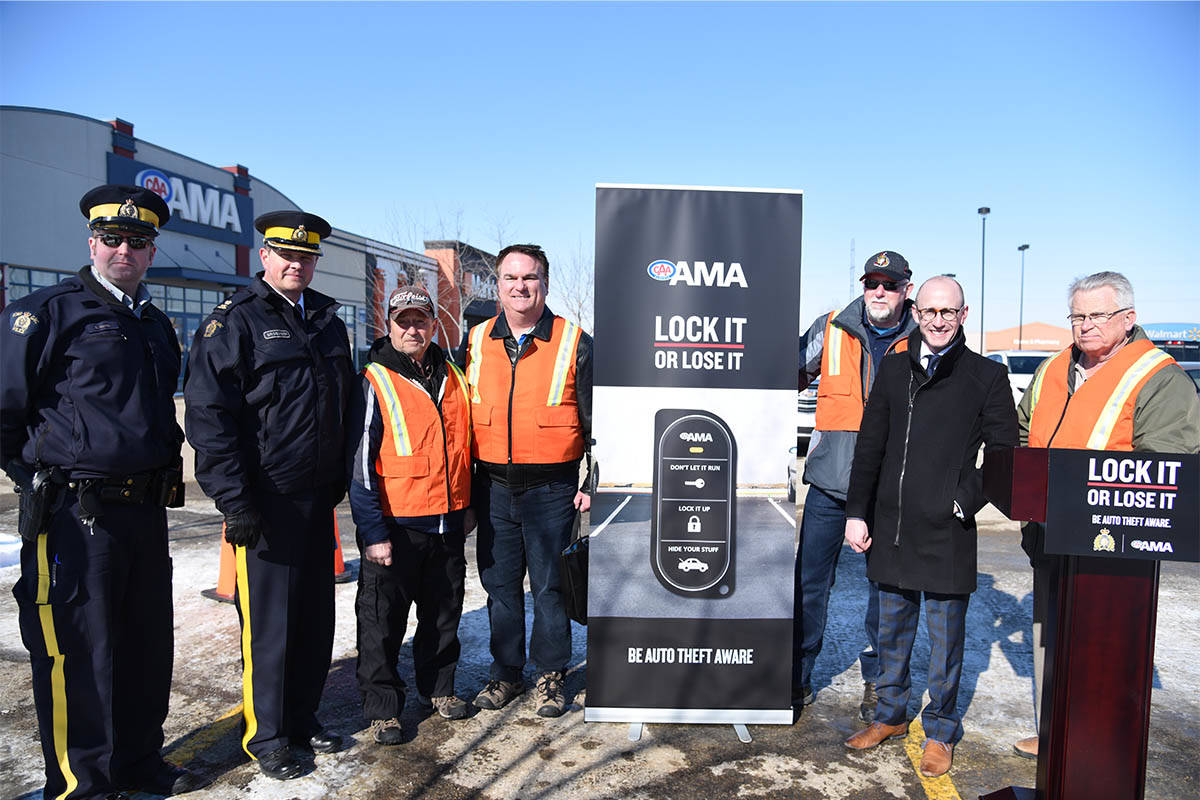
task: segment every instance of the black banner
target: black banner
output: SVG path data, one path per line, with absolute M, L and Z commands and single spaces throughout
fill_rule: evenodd
M 1053 449 L 1049 454 L 1048 495 L 1045 546 L 1046 553 L 1069 555 L 1104 556 L 1153 560 L 1200 561 L 1200 455 Z
M 792 723 L 790 671 L 795 545 L 795 503 L 787 501 L 788 470 L 795 458 L 802 194 L 790 191 L 628 186 L 597 187 L 593 432 L 601 482 L 590 515 L 588 704 L 584 714 L 588 721 Z

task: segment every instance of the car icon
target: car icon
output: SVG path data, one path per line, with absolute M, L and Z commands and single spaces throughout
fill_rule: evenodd
M 679 560 L 678 568 L 680 571 L 689 572 L 693 570 L 697 570 L 701 572 L 707 572 L 709 568 L 708 564 L 694 557 Z

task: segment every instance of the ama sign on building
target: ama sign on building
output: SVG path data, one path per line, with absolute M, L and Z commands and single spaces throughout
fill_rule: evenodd
M 114 154 L 108 153 L 108 179 L 110 183 L 137 185 L 154 191 L 166 202 L 171 212 L 171 218 L 163 229 L 251 248 L 254 244 L 253 205 L 251 198 L 189 177 Z

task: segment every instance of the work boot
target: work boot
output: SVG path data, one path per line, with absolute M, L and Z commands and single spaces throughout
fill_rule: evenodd
M 536 686 L 536 693 L 538 705 L 537 714 L 543 717 L 558 717 L 564 713 L 566 704 L 563 692 L 563 672 L 547 672 L 539 677 Z
M 468 707 L 466 702 L 455 695 L 448 695 L 446 696 L 435 696 L 431 698 L 431 705 L 442 718 L 452 720 L 460 720 L 468 717 Z
M 370 725 L 370 731 L 373 741 L 381 745 L 390 746 L 402 743 L 403 735 L 401 724 L 397 717 L 372 721 Z
M 519 680 L 515 682 L 510 682 L 498 680 L 490 680 L 474 699 L 474 705 L 480 709 L 495 710 L 502 708 L 526 690 L 524 684 Z
M 872 723 L 866 728 L 862 729 L 845 741 L 847 747 L 857 750 L 871 749 L 887 739 L 906 737 L 908 730 L 908 722 L 897 725 L 888 725 L 877 721 Z
M 864 682 L 864 688 L 862 700 L 860 704 L 860 718 L 865 722 L 870 723 L 875 721 L 875 715 L 878 698 L 876 691 L 876 682 Z
M 1037 735 L 1024 738 L 1015 743 L 1013 747 L 1014 751 L 1021 757 L 1032 759 L 1036 759 L 1038 755 L 1039 738 Z

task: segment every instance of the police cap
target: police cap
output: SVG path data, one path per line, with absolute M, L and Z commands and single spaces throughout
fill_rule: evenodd
M 318 215 L 297 211 L 277 211 L 261 215 L 255 221 L 255 227 L 264 237 L 264 244 L 272 248 L 299 251 L 321 256 L 320 241 L 331 234 L 331 225 Z
M 907 260 L 899 253 L 892 251 L 882 251 L 871 256 L 866 262 L 861 280 L 870 274 L 875 273 L 881 274 L 894 281 L 906 281 L 911 279 L 912 273 Z
M 121 229 L 137 232 L 145 235 L 156 236 L 159 230 L 170 219 L 170 211 L 164 200 L 156 193 L 146 188 L 127 185 L 107 184 L 92 189 L 81 198 L 79 206 L 91 229 Z

